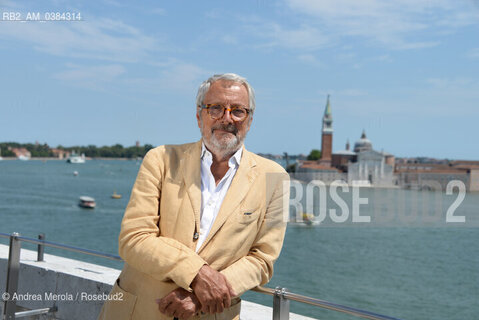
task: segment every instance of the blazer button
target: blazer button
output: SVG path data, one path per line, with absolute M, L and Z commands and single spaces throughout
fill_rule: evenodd
M 199 238 L 199 233 L 197 232 L 195 232 L 193 236 L 193 239 L 196 240 Z

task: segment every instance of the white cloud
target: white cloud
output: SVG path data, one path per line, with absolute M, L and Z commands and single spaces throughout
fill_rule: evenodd
M 212 75 L 212 72 L 207 71 L 196 65 L 187 63 L 179 63 L 166 70 L 163 71 L 161 77 L 161 85 L 164 87 L 173 89 L 177 91 L 190 93 L 197 89 L 201 82 L 208 77 Z
M 317 28 L 306 25 L 302 25 L 297 28 L 285 28 L 277 23 L 264 23 L 262 24 L 250 25 L 246 26 L 247 30 L 258 37 L 265 39 L 266 41 L 261 44 L 260 47 L 284 47 L 293 49 L 312 50 L 316 50 L 327 46 L 330 41 L 327 35 L 323 33 Z
M 342 43 L 351 43 L 350 50 L 356 50 L 358 43 L 396 50 L 409 50 L 433 47 L 440 45 L 443 35 L 456 33 L 458 29 L 479 23 L 479 11 L 468 3 L 449 0 L 400 0 L 394 1 L 372 0 L 282 0 L 286 3 L 284 13 L 292 18 L 285 20 L 269 20 L 253 15 L 245 17 L 231 15 L 227 18 L 238 20 L 242 27 L 234 35 L 223 36 L 223 41 L 227 42 L 231 39 L 241 39 L 240 33 L 246 33 L 252 38 L 256 40 L 256 47 L 265 48 L 284 48 L 297 51 L 301 54 L 308 54 L 326 48 L 333 47 Z
M 74 64 L 66 64 L 67 70 L 54 74 L 53 78 L 64 81 L 67 81 L 77 86 L 98 90 L 103 90 L 105 84 L 111 83 L 127 71 L 123 66 L 115 64 L 115 65 L 86 66 Z
M 176 60 L 167 60 L 164 64 L 160 63 L 154 63 L 159 69 L 157 75 L 153 77 L 126 77 L 122 82 L 128 88 L 134 88 L 136 92 L 142 92 L 156 94 L 161 94 L 165 92 L 174 91 L 181 94 L 194 96 L 196 91 L 200 84 L 200 83 L 213 74 L 213 72 L 206 70 L 201 67 L 194 64 L 184 62 Z
M 429 39 L 435 34 L 425 34 L 433 27 L 440 27 L 450 29 L 478 23 L 478 12 L 466 3 L 460 3 L 456 1 L 440 0 L 433 1 L 423 0 L 400 0 L 394 1 L 372 0 L 364 0 L 360 1 L 354 0 L 286 0 L 287 5 L 295 11 L 312 19 L 308 22 L 311 27 L 320 27 L 333 36 L 344 37 L 364 37 L 373 43 L 377 43 L 392 49 L 412 49 L 430 47 L 438 45 L 439 41 L 435 39 Z
M 462 78 L 458 77 L 460 78 L 430 78 L 425 81 L 435 88 L 448 90 L 452 89 L 463 88 L 469 88 L 472 86 L 476 86 L 477 88 L 478 83 L 475 81 L 469 78 Z
M 109 81 L 126 72 L 124 66 L 118 65 L 94 66 L 83 66 L 72 64 L 66 64 L 69 70 L 58 73 L 54 77 L 61 80 L 86 81 L 94 80 L 105 81 Z
M 120 62 L 136 62 L 141 61 L 148 57 L 151 52 L 160 50 L 158 40 L 144 34 L 138 29 L 116 20 L 92 18 L 88 20 L 73 22 L 52 22 L 40 23 L 34 22 L 1 24 L 0 33 L 0 38 L 25 42 L 30 45 L 36 50 L 54 55 L 75 58 L 86 58 Z

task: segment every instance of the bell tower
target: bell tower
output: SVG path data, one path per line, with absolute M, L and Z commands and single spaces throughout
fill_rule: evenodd
M 329 95 L 327 97 L 327 101 L 323 118 L 322 130 L 321 151 L 321 157 L 318 163 L 325 166 L 331 166 L 332 154 L 332 136 L 333 132 L 332 123 L 332 118 L 330 102 Z

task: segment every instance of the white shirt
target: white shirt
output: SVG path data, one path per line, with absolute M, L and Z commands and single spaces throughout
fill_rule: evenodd
M 233 178 L 240 164 L 242 153 L 242 147 L 228 160 L 229 169 L 219 183 L 216 185 L 215 179 L 211 171 L 211 166 L 213 162 L 213 156 L 206 148 L 204 144 L 202 144 L 201 161 L 201 190 L 202 196 L 200 226 L 200 233 L 196 248 L 197 252 L 206 239 L 210 231 L 218 213 L 225 196 L 231 184 Z

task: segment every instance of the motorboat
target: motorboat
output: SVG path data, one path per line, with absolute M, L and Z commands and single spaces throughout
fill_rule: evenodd
M 122 197 L 122 195 L 121 194 L 117 194 L 115 190 L 114 192 L 111 196 L 111 198 L 116 199 L 121 199 Z
M 27 161 L 31 158 L 25 155 L 19 155 L 18 158 L 18 160 L 25 161 Z
M 309 225 L 307 226 L 313 225 L 314 221 L 314 215 L 309 213 L 304 213 L 303 212 L 302 217 L 304 224 Z
M 72 153 L 67 159 L 67 161 L 68 163 L 77 164 L 85 163 L 85 156 L 83 153 L 81 156 L 74 153 Z
M 95 199 L 91 197 L 86 196 L 82 196 L 79 198 L 79 202 L 78 205 L 83 208 L 92 209 L 94 209 L 96 205 Z

